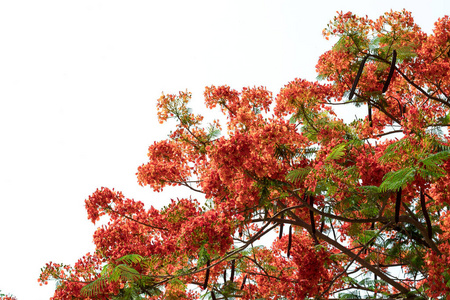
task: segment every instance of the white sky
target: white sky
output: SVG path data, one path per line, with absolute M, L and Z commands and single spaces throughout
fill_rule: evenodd
M 54 283 L 40 288 L 37 281 L 41 268 L 49 261 L 71 264 L 87 252 L 93 251 L 92 237 L 95 227 L 87 219 L 83 201 L 97 188 L 104 186 L 123 191 L 126 196 L 160 208 L 171 198 L 190 196 L 189 190 L 181 188 L 158 194 L 138 185 L 135 174 L 138 166 L 147 161 L 147 149 L 154 141 L 166 138 L 171 127 L 159 125 L 156 119 L 156 100 L 162 92 L 173 93 L 187 89 L 193 93 L 194 112 L 201 108 L 204 86 L 226 84 L 237 90 L 245 86 L 265 85 L 276 95 L 282 86 L 297 77 L 315 80 L 315 65 L 320 54 L 333 45 L 322 38 L 321 32 L 338 9 L 376 18 L 385 11 L 405 8 L 412 11 L 417 23 L 429 33 L 436 19 L 450 13 L 450 6 L 448 1 L 269 1 L 146 1 L 48 0 L 34 1 L 0 0 L 0 270 L 0 291 L 16 295 L 19 299 L 46 300 L 53 294 Z

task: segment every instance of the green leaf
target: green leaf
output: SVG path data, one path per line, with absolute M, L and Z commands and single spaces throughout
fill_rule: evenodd
M 407 184 L 413 181 L 416 173 L 415 169 L 411 167 L 407 168 L 401 169 L 397 171 L 392 171 L 388 173 L 384 176 L 383 181 L 379 188 L 381 192 L 391 191 L 395 192 L 406 185 Z
M 115 266 L 112 264 L 106 264 L 103 268 L 100 274 L 102 276 L 108 276 L 113 270 Z
M 129 282 L 133 282 L 141 278 L 141 274 L 136 270 L 129 266 L 125 264 L 121 264 L 117 266 L 116 266 L 113 271 L 110 277 L 110 281 L 114 282 L 120 280 L 128 281 Z
M 335 147 L 334 148 L 328 156 L 325 161 L 333 160 L 342 158 L 345 154 L 346 143 L 341 143 L 343 144 L 340 144 Z
M 420 174 L 422 178 L 426 178 L 430 176 L 436 178 L 438 178 L 446 174 L 445 170 L 444 170 L 440 167 L 444 162 L 446 160 L 450 157 L 450 151 L 446 150 L 447 151 L 443 151 L 436 153 L 428 155 L 427 157 L 419 161 L 419 165 L 423 165 L 422 166 L 419 170 L 419 174 Z
M 359 292 L 355 291 L 356 292 L 343 293 L 339 293 L 339 299 L 361 299 L 360 296 Z
M 198 256 L 197 267 L 200 268 L 205 265 L 210 258 L 210 256 L 208 252 L 207 251 L 204 246 L 202 246 L 199 251 Z
M 419 162 L 423 163 L 426 166 L 436 166 L 440 164 L 441 164 L 450 157 L 450 151 L 446 150 L 448 151 L 437 152 L 439 153 L 432 154 L 421 160 Z
M 389 162 L 393 160 L 395 160 L 394 161 L 398 159 L 398 154 L 397 150 L 404 149 L 410 146 L 410 141 L 406 139 L 402 139 L 400 140 L 395 142 L 389 145 L 385 150 L 383 156 L 380 157 L 380 162 L 383 163 Z
M 365 230 L 364 232 L 359 235 L 358 242 L 362 244 L 362 245 L 366 244 L 371 240 L 377 236 L 378 232 L 377 230 Z
M 296 169 L 289 172 L 286 176 L 286 180 L 287 180 L 294 183 L 301 179 L 305 178 L 308 175 L 312 168 L 310 167 L 306 167 L 304 168 Z
M 375 194 L 380 193 L 379 188 L 380 187 L 374 186 L 361 186 L 356 188 L 363 191 L 362 192 L 366 193 L 370 195 L 371 194 Z
M 117 262 L 124 262 L 128 264 L 132 264 L 133 263 L 138 264 L 145 259 L 141 256 L 137 254 L 128 254 L 130 255 L 126 255 L 118 259 L 117 258 Z
M 412 46 L 408 45 L 407 46 L 399 47 L 397 49 L 398 55 L 398 59 L 401 61 L 412 58 L 416 56 L 417 56 L 416 52 Z
M 81 294 L 89 297 L 100 292 L 105 288 L 108 282 L 108 278 L 104 277 L 101 277 L 96 280 L 85 286 L 81 289 Z
M 375 281 L 373 279 L 369 278 L 366 278 L 362 279 L 359 283 L 359 285 L 372 289 L 375 288 Z
M 442 123 L 442 124 L 447 125 L 450 123 L 450 113 L 448 113 L 443 117 L 437 119 Z

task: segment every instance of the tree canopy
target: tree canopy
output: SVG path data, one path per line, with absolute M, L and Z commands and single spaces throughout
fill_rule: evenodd
M 144 208 L 144 203 L 126 197 L 119 191 L 102 186 L 84 201 L 89 220 L 95 223 L 102 217 L 109 221 L 94 233 L 95 253 L 85 255 L 72 266 L 50 262 L 42 270 L 40 282 L 55 278 L 58 283 L 53 299 L 353 299 L 363 298 L 446 299 L 450 296 L 450 187 L 450 142 L 447 127 L 450 123 L 450 20 L 448 16 L 437 20 L 432 35 L 423 32 L 407 11 L 396 12 L 390 11 L 374 20 L 349 13 L 339 13 L 323 31 L 323 36 L 337 41 L 330 50 L 321 55 L 316 67 L 319 82 L 295 79 L 285 85 L 275 97 L 265 87 L 250 87 L 237 91 L 228 86 L 209 86 L 204 94 L 206 108 L 220 110 L 226 119 L 226 125 L 218 119 L 205 125 L 202 116 L 194 114 L 189 107 L 191 93 L 163 94 L 157 102 L 159 122 L 175 119 L 176 126 L 167 139 L 153 143 L 148 150 L 148 161 L 137 169 L 138 184 L 160 191 L 169 186 L 185 186 L 192 192 L 181 196 L 162 209 Z M 345 123 L 334 110 L 339 105 L 355 106 L 367 112 L 365 117 Z M 263 237 L 272 241 L 264 246 L 257 242 Z
M 14 298 L 14 296 L 10 294 L 6 294 L 2 293 L 1 289 L 0 291 L 0 300 L 17 300 L 15 296 Z

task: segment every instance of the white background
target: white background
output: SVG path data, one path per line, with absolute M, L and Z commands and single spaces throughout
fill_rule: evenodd
M 194 112 L 201 111 L 204 86 L 226 84 L 237 90 L 245 86 L 266 86 L 276 95 L 282 86 L 297 77 L 315 80 L 315 67 L 318 57 L 333 45 L 322 38 L 321 31 L 338 11 L 349 11 L 374 18 L 391 9 L 398 10 L 405 8 L 412 11 L 417 23 L 429 34 L 436 19 L 450 13 L 449 1 L 244 1 L 115 1 L 111 0 L 39 1 L 1 0 L 0 5 L 0 288 L 2 292 L 14 294 L 20 299 L 50 299 L 55 282 L 40 288 L 37 281 L 41 268 L 49 261 L 71 264 L 87 252 L 93 251 L 92 235 L 96 227 L 87 220 L 83 202 L 96 188 L 104 186 L 123 191 L 126 196 L 160 208 L 172 198 L 189 196 L 190 192 L 182 188 L 158 194 L 138 186 L 135 174 L 138 166 L 147 161 L 147 149 L 155 140 L 165 139 L 171 127 L 157 123 L 155 101 L 162 93 L 174 93 L 187 89 L 192 92 Z

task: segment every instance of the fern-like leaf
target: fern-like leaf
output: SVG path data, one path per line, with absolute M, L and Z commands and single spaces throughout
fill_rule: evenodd
M 334 160 L 342 158 L 345 155 L 346 143 L 342 143 L 333 148 L 333 149 L 326 159 L 325 161 Z
M 400 188 L 413 181 L 416 173 L 415 169 L 411 167 L 407 168 L 401 169 L 397 171 L 393 171 L 388 173 L 384 176 L 383 181 L 379 188 L 381 192 L 391 191 L 396 192 L 400 190 Z
M 391 144 L 385 149 L 384 154 L 384 155 L 380 157 L 380 162 L 385 163 L 392 161 L 397 159 L 398 153 L 397 149 L 399 150 L 409 146 L 410 145 L 410 141 L 406 139 L 402 139 L 400 140 L 395 142 Z
M 81 290 L 81 294 L 84 296 L 90 297 L 94 295 L 99 293 L 105 288 L 109 281 L 107 277 L 101 277 L 96 280 L 83 287 Z
M 308 175 L 312 168 L 310 167 L 306 167 L 304 168 L 296 169 L 289 172 L 286 176 L 286 180 L 294 183 L 304 178 Z
M 118 259 L 117 258 L 117 262 L 123 262 L 128 264 L 132 264 L 133 263 L 138 264 L 144 260 L 144 257 L 141 256 L 137 254 L 128 254 L 130 255 L 126 255 Z
M 438 166 L 443 164 L 445 160 L 449 159 L 450 157 L 450 151 L 446 150 L 448 151 L 442 151 L 437 153 L 431 154 L 418 162 L 423 165 L 423 168 L 421 168 L 421 173 L 424 173 L 424 175 L 430 175 L 434 177 L 439 177 L 445 174 L 445 171 L 441 168 Z

